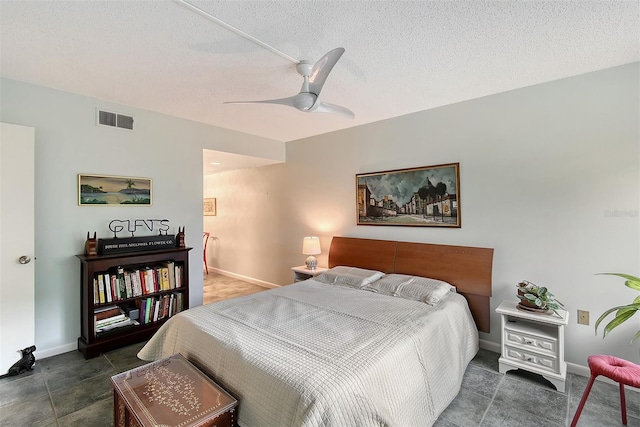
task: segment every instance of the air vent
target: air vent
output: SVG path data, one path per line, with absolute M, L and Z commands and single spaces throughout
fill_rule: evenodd
M 112 127 L 116 127 L 124 129 L 133 130 L 133 125 L 134 121 L 133 117 L 112 112 L 105 111 L 101 110 L 97 110 L 98 116 L 98 124 Z
M 117 127 L 132 130 L 133 128 L 133 117 L 118 114 L 117 117 Z

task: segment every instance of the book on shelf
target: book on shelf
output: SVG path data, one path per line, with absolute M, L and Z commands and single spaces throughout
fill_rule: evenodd
M 100 303 L 99 298 L 99 289 L 97 277 L 94 277 L 93 280 L 93 288 L 94 304 L 98 304 Z
M 183 269 L 182 265 L 176 265 L 175 268 L 176 284 L 176 288 L 179 288 L 183 286 Z
M 139 311 L 139 320 L 140 324 L 144 324 L 144 320 L 146 308 L 146 299 L 140 299 L 142 300 L 137 300 L 136 305 L 138 307 Z
M 124 269 L 118 265 L 117 270 L 117 274 L 119 293 L 120 299 L 126 299 L 126 291 L 124 275 Z
M 114 301 L 116 301 L 120 299 L 119 292 L 119 288 L 117 284 L 117 279 L 116 275 L 112 274 L 110 276 L 110 284 L 113 300 Z
M 161 290 L 160 288 L 162 279 L 161 277 L 161 273 L 159 268 L 155 268 L 153 269 L 154 275 L 154 291 L 152 292 L 157 292 Z
M 153 298 L 147 298 L 146 301 L 145 313 L 144 322 L 145 324 L 149 323 L 150 319 L 150 317 L 153 301 L 154 301 Z
M 106 301 L 105 291 L 103 274 L 99 274 L 98 277 L 98 281 L 99 299 L 99 303 L 105 303 Z
M 154 291 L 154 283 L 155 279 L 154 276 L 155 276 L 153 271 L 151 268 L 147 267 L 146 269 L 145 267 L 145 276 L 146 292 L 144 293 L 153 293 Z
M 183 293 L 181 292 L 174 292 L 176 293 L 171 294 L 175 296 L 174 310 L 173 314 L 177 314 L 183 310 Z
M 160 275 L 159 273 L 160 279 L 160 290 L 162 291 L 171 289 L 170 288 L 169 275 L 169 271 L 167 267 L 162 267 L 158 268 Z
M 168 270 L 169 288 L 167 289 L 175 289 L 176 285 L 175 280 L 175 263 L 172 261 L 168 261 L 164 264 Z
M 101 320 L 105 318 L 111 317 L 122 313 L 122 310 L 116 304 L 111 306 L 107 306 L 94 309 L 94 316 L 96 320 Z
M 164 295 L 163 298 L 163 302 L 162 307 L 163 311 L 162 314 L 162 318 L 166 318 L 171 316 L 171 314 L 169 310 L 170 300 L 170 295 Z
M 126 292 L 126 296 L 127 298 L 131 298 L 133 296 L 132 291 L 131 279 L 131 275 L 129 271 L 124 271 L 125 287 Z
M 125 317 L 119 321 L 105 325 L 100 327 L 96 327 L 96 333 L 100 333 L 105 332 L 119 328 L 127 326 L 135 325 L 139 325 L 138 321 Z
M 153 322 L 155 322 L 159 320 L 159 314 L 160 304 L 160 300 L 155 300 L 154 298 L 154 307 L 153 314 L 152 319 L 153 317 Z
M 113 301 L 112 297 L 111 286 L 110 277 L 108 273 L 104 273 L 104 280 L 105 292 L 106 302 L 109 303 Z
M 126 318 L 126 315 L 123 313 L 116 315 L 99 320 L 96 320 L 95 323 L 97 329 L 104 326 L 119 322 Z
M 140 271 L 136 269 L 136 270 L 133 271 L 131 275 L 132 279 L 132 288 L 133 296 L 136 297 L 142 295 L 142 292 L 140 276 Z

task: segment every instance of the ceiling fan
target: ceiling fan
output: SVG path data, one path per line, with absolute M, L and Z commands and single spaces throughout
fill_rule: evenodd
M 328 52 L 314 64 L 307 60 L 298 60 L 263 42 L 183 0 L 173 0 L 177 3 L 253 42 L 296 64 L 296 70 L 303 78 L 303 83 L 299 93 L 293 96 L 278 99 L 251 101 L 237 101 L 225 102 L 225 104 L 251 104 L 255 103 L 278 104 L 293 107 L 303 112 L 321 112 L 337 114 L 349 118 L 356 117 L 353 112 L 344 107 L 320 101 L 319 95 L 329 74 L 344 52 L 344 48 L 336 48 Z

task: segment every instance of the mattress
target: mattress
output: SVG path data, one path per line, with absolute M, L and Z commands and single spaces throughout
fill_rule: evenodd
M 139 352 L 140 359 L 151 361 L 180 353 L 199 367 L 239 400 L 238 424 L 244 427 L 286 426 L 430 426 L 458 393 L 466 366 L 478 350 L 478 333 L 464 298 L 454 292 L 435 306 L 419 302 L 348 287 L 330 285 L 311 279 L 284 287 L 190 309 L 169 319 Z

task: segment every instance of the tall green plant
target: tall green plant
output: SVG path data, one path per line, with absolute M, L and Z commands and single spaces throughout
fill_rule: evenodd
M 597 320 L 595 324 L 595 333 L 598 334 L 598 328 L 601 322 L 608 316 L 614 312 L 616 312 L 615 317 L 604 327 L 603 338 L 610 332 L 618 326 L 634 316 L 640 309 L 640 295 L 635 298 L 631 304 L 611 308 L 604 312 Z M 626 279 L 625 284 L 628 287 L 635 290 L 640 291 L 640 278 L 626 274 L 616 273 L 601 273 L 599 274 L 617 276 Z M 640 331 L 639 329 L 631 341 L 632 344 L 636 339 L 640 338 Z

